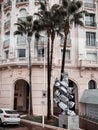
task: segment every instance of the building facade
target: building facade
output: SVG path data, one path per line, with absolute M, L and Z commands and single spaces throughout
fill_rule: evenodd
M 23 18 L 29 15 L 33 15 L 38 10 L 39 4 L 37 0 L 0 0 L 0 107 L 5 107 L 15 109 L 19 111 L 27 111 L 28 109 L 29 98 L 28 91 L 29 93 L 28 74 L 28 45 L 25 36 L 14 36 L 13 34 L 16 29 L 15 23 L 18 21 L 18 18 Z M 97 23 L 98 19 L 98 0 L 83 0 L 83 9 L 88 11 L 89 15 L 84 16 L 84 28 L 77 27 L 71 26 L 70 33 L 67 40 L 67 47 L 66 56 L 65 71 L 68 72 L 69 78 L 69 85 L 74 88 L 75 102 L 75 109 L 76 113 L 81 114 L 86 114 L 90 113 L 91 115 L 95 112 L 98 118 L 98 102 L 94 100 L 98 98 L 96 93 L 98 84 L 98 27 Z M 47 38 L 43 37 L 37 45 L 34 38 L 32 38 L 31 48 L 32 64 L 32 92 L 33 108 L 34 114 L 38 115 L 42 115 L 42 102 L 45 102 L 44 106 L 45 108 L 45 115 L 47 112 L 47 65 L 46 61 L 47 55 L 46 57 L 47 48 L 46 44 Z M 62 56 L 63 43 L 63 39 L 56 37 L 55 41 L 54 50 L 52 74 L 51 93 L 51 106 L 52 114 L 56 114 L 60 112 L 59 108 L 57 106 L 53 101 L 53 94 L 55 89 L 54 86 L 54 82 L 56 77 L 60 77 L 61 60 Z M 51 5 L 55 3 L 61 3 L 61 0 L 47 0 L 47 4 Z M 94 97 L 93 101 L 90 97 Z M 85 99 L 91 99 L 90 101 Z M 92 107 L 94 103 L 95 107 Z M 85 90 L 87 91 L 85 95 Z

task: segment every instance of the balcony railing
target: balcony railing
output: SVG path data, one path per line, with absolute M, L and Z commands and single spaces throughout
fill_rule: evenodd
M 72 66 L 72 62 L 70 58 L 69 61 L 67 58 L 65 61 L 66 66 L 69 65 L 67 66 Z M 57 65 L 61 66 L 62 62 L 62 59 L 59 59 L 57 63 Z
M 16 3 L 17 8 L 18 6 L 25 5 L 29 4 L 29 0 L 17 0 Z
M 67 46 L 71 46 L 71 39 L 67 39 Z M 64 39 L 61 39 L 61 45 L 65 44 L 64 43 Z
M 13 58 L 9 59 L 11 58 L 7 59 L 1 59 L 0 62 L 0 66 L 3 67 L 3 65 L 6 66 L 11 65 L 12 66 L 16 66 L 14 65 L 19 66 L 17 65 L 21 66 L 20 65 L 24 66 L 28 66 L 28 57 L 24 57 L 18 58 L 20 57 L 16 58 L 15 57 Z M 45 58 L 45 62 L 43 57 L 34 57 L 36 56 L 32 57 L 31 58 L 32 65 L 37 65 L 42 66 L 47 64 L 47 60 Z M 54 63 L 54 62 L 53 61 L 53 63 Z
M 17 43 L 18 45 L 25 44 L 26 44 L 26 38 L 24 37 L 17 37 Z
M 3 48 L 5 48 L 9 47 L 10 41 L 10 39 L 8 39 L 4 41 L 3 44 Z
M 97 42 L 93 40 L 92 42 L 86 41 L 86 47 L 98 47 L 98 43 Z
M 17 0 L 16 3 L 28 2 L 30 0 Z
M 88 8 L 92 8 L 92 9 L 96 8 L 96 4 L 94 3 L 84 3 L 84 6 Z
M 38 5 L 39 4 L 39 0 L 36 0 L 35 1 L 35 5 Z M 47 3 L 49 3 L 49 0 L 46 0 Z M 44 2 L 44 0 L 40 0 L 42 2 Z
M 79 61 L 80 63 L 79 67 L 80 65 L 80 67 L 89 68 L 98 68 L 98 61 L 90 60 L 81 60 Z
M 12 6 L 12 2 L 10 1 L 6 3 L 4 3 L 4 9 L 6 9 Z
M 20 20 L 25 21 L 26 19 L 26 17 L 20 17 L 17 19 L 17 23 L 21 22 L 20 21 Z
M 85 26 L 94 27 L 98 26 L 97 25 L 96 22 L 86 21 L 85 22 Z
M 9 20 L 5 22 L 4 25 L 4 29 L 9 28 L 10 28 L 11 21 Z

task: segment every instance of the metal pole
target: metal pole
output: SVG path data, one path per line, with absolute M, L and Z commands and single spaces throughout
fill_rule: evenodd
M 44 107 L 45 103 L 46 102 L 42 101 L 42 125 L 43 129 L 45 125 L 45 121 L 44 112 Z

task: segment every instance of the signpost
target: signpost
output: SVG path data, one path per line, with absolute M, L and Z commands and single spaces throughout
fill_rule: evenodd
M 41 101 L 42 107 L 42 127 L 44 128 L 45 121 L 44 112 L 45 101 Z

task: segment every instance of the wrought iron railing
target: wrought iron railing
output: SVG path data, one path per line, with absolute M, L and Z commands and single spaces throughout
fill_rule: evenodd
M 85 26 L 96 27 L 97 26 L 96 22 L 86 21 L 85 22 Z
M 9 20 L 4 23 L 4 28 L 10 27 L 11 21 L 12 20 Z
M 10 41 L 10 39 L 8 39 L 4 41 L 3 44 L 3 48 L 9 47 Z
M 84 3 L 84 6 L 90 8 L 96 8 L 96 4 L 94 3 Z
M 12 6 L 12 2 L 10 1 L 5 3 L 4 4 L 4 9 L 8 7 L 11 7 Z

